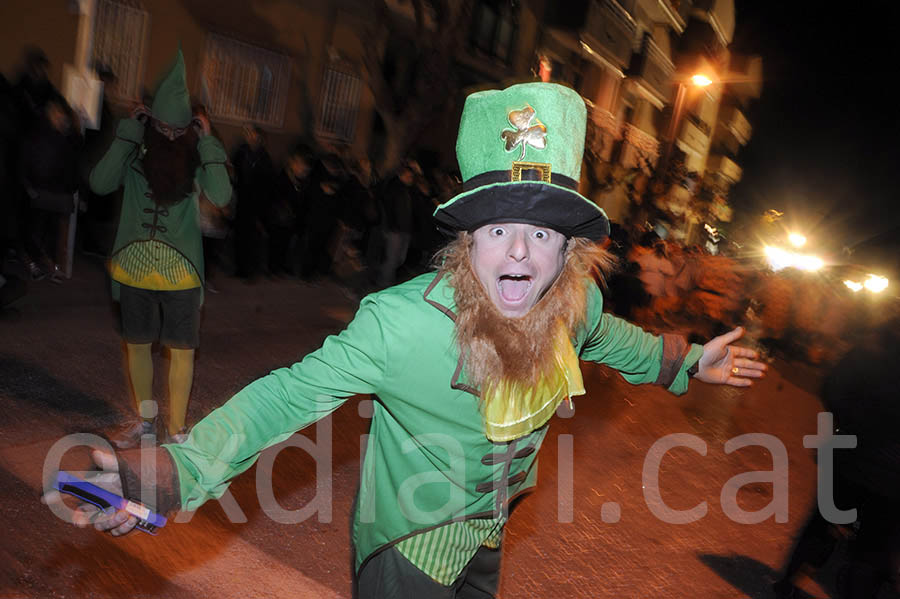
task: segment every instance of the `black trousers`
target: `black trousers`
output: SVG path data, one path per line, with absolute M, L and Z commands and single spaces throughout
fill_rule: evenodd
M 453 584 L 448 587 L 437 583 L 411 563 L 393 546 L 374 555 L 364 566 L 359 575 L 357 599 L 494 599 L 498 590 L 501 558 L 501 549 L 492 549 L 481 547 Z
M 32 260 L 47 267 L 60 261 L 59 242 L 62 236 L 68 214 L 31 207 L 28 216 L 28 234 L 25 240 L 25 247 Z

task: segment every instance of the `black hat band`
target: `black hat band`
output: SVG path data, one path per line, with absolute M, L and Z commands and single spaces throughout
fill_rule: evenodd
M 462 188 L 464 193 L 486 185 L 497 183 L 507 183 L 513 181 L 529 181 L 533 182 L 542 181 L 547 182 L 545 174 L 538 168 L 522 168 L 513 179 L 513 170 L 507 170 L 489 171 L 475 176 L 464 182 Z M 549 173 L 549 183 L 576 191 L 579 183 L 570 177 L 557 173 Z

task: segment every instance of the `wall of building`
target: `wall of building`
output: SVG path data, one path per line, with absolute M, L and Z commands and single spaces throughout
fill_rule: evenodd
M 223 3 L 213 0 L 142 0 L 142 6 L 149 16 L 143 61 L 143 85 L 151 94 L 160 76 L 169 66 L 179 43 L 184 54 L 190 91 L 195 98 L 201 97 L 203 64 L 208 31 L 289 56 L 291 61 L 290 78 L 282 127 L 265 126 L 270 152 L 277 161 L 301 138 L 311 143 L 320 99 L 319 92 L 324 72 L 333 56 L 353 65 L 353 70 L 362 77 L 363 54 L 374 49 L 364 46 L 366 28 L 371 24 L 362 5 L 340 9 L 332 3 L 279 0 L 263 3 Z M 66 2 L 34 2 L 30 0 L 4 0 L 0 5 L 0 68 L 9 80 L 13 80 L 21 62 L 22 50 L 27 45 L 40 46 L 51 61 L 49 72 L 50 80 L 61 90 L 63 65 L 73 63 L 78 27 L 78 14 L 68 11 Z M 373 98 L 366 85 L 362 85 L 355 136 L 349 152 L 358 155 L 365 154 L 375 113 Z M 232 149 L 240 142 L 242 124 L 213 117 L 213 125 L 227 148 Z M 129 101 L 116 101 L 116 113 L 127 114 Z
M 32 0 L 1 0 L 0 5 L 0 69 L 10 82 L 14 80 L 21 66 L 24 47 L 30 45 L 42 47 L 50 62 L 48 77 L 57 87 L 61 88 L 62 82 L 63 64 L 73 64 L 78 24 L 78 14 L 68 11 L 66 2 L 36 2 Z

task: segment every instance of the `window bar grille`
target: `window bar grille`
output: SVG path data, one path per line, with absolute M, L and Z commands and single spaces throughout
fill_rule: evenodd
M 224 118 L 243 122 L 254 121 L 278 126 L 282 125 L 284 108 L 286 104 L 287 79 L 289 75 L 288 57 L 238 41 L 210 34 L 207 41 L 206 80 L 210 88 L 210 103 L 214 108 L 214 115 Z

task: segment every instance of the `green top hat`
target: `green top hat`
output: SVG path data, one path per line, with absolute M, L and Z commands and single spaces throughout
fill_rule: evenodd
M 463 192 L 437 208 L 434 215 L 440 224 L 452 230 L 474 230 L 486 224 L 498 222 L 518 222 L 550 227 L 568 236 L 578 236 L 599 240 L 609 235 L 609 222 L 603 210 L 577 192 L 585 136 L 586 110 L 584 102 L 577 92 L 561 85 L 548 83 L 526 83 L 499 90 L 481 91 L 468 96 L 463 109 L 456 147 L 457 157 L 463 181 Z
M 185 64 L 182 52 L 179 48 L 172 66 L 160 83 L 155 94 L 151 108 L 153 117 L 175 127 L 186 127 L 190 124 L 192 117 L 192 112 L 189 95 L 186 84 Z

